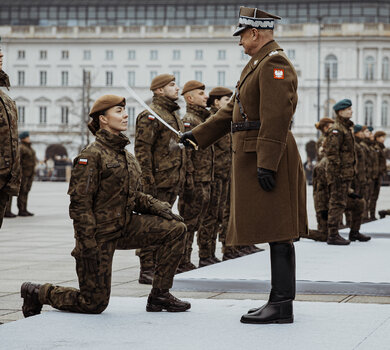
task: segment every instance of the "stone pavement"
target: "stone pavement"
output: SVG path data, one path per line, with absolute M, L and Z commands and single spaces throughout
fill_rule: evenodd
M 34 182 L 29 201 L 29 210 L 35 213 L 35 217 L 10 219 L 4 219 L 3 226 L 0 231 L 0 323 L 6 323 L 23 318 L 21 311 L 22 302 L 19 292 L 21 283 L 25 281 L 31 281 L 39 283 L 50 282 L 67 286 L 78 287 L 74 261 L 70 254 L 74 244 L 72 223 L 68 215 L 69 198 L 66 194 L 67 188 L 67 183 Z M 151 286 L 138 285 L 139 262 L 134 251 L 116 251 L 113 264 L 112 296 L 143 297 L 148 295 Z M 390 296 L 386 297 L 357 296 L 352 295 L 298 295 L 296 299 L 303 301 L 316 301 L 346 303 L 344 302 L 390 304 Z M 181 297 L 207 299 L 266 299 L 268 294 L 203 292 L 175 292 L 176 296 Z M 377 210 L 390 208 L 390 187 L 382 187 Z M 312 187 L 308 187 L 308 210 L 310 227 L 315 228 L 315 217 L 311 191 Z M 198 263 L 196 242 L 195 242 L 192 261 Z M 221 257 L 219 244 L 216 256 Z M 267 249 L 269 245 L 260 245 Z M 50 308 L 45 305 L 44 310 Z

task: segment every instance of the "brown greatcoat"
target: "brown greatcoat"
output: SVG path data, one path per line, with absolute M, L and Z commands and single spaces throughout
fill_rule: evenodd
M 260 49 L 252 58 L 243 70 L 238 85 L 239 97 L 249 121 L 261 120 L 260 130 L 255 130 L 235 132 L 232 136 L 232 147 L 233 155 L 231 191 L 231 207 L 227 241 L 227 245 L 242 245 L 287 240 L 295 238 L 302 234 L 307 234 L 306 191 L 305 176 L 301 160 L 290 126 L 297 102 L 297 78 L 295 70 L 289 60 L 275 41 L 271 41 Z M 201 147 L 205 148 L 229 132 L 231 122 L 242 122 L 236 93 L 228 105 L 221 109 L 204 123 L 193 129 L 193 134 Z M 274 170 L 276 174 L 276 187 L 270 192 L 263 191 L 258 182 L 257 173 L 258 167 Z M 275 74 L 275 69 L 279 72 L 284 69 L 284 79 L 275 79 L 281 78 L 280 74 Z

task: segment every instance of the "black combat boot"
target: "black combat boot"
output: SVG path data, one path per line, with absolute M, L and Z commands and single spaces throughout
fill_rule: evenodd
M 176 274 L 178 274 L 190 271 L 198 268 L 193 264 L 190 262 L 184 262 L 179 265 L 176 270 Z
M 41 313 L 41 311 L 43 304 L 39 300 L 39 290 L 41 286 L 40 284 L 36 284 L 29 282 L 24 282 L 21 286 L 21 297 L 24 299 L 22 309 L 24 317 L 28 317 L 36 315 Z
M 322 242 L 326 242 L 328 237 L 327 233 L 322 232 L 318 230 L 312 230 L 310 229 L 308 234 L 301 234 L 300 237 L 303 238 L 310 239 L 316 241 Z
M 15 218 L 17 215 L 9 211 L 10 212 L 5 212 L 4 217 L 7 218 Z
M 261 248 L 259 248 L 255 245 L 251 245 L 249 246 L 248 246 L 250 251 L 251 251 L 252 254 L 255 253 L 261 252 L 265 250 Z
M 214 264 L 219 263 L 222 261 L 220 260 L 214 255 L 211 257 L 211 261 L 212 260 Z
M 271 266 L 271 291 L 269 301 L 262 307 L 249 310 L 248 314 L 241 316 L 241 323 L 265 324 L 274 323 L 293 323 L 293 301 L 295 297 L 295 252 L 293 243 L 287 243 L 275 242 L 270 244 Z
M 139 282 L 140 284 L 144 284 L 151 285 L 153 280 L 154 274 L 154 268 L 152 267 L 142 267 L 141 265 L 140 269 Z
M 371 237 L 360 233 L 359 231 L 353 231 L 351 230 L 349 234 L 349 240 L 352 241 L 356 241 L 365 242 L 370 240 L 371 238 Z
M 199 260 L 199 264 L 198 266 L 199 268 L 207 266 L 214 264 L 214 263 L 211 258 L 212 257 L 207 257 L 209 258 L 200 258 Z
M 31 216 L 29 212 L 25 211 L 19 211 L 18 216 L 26 217 Z
M 386 210 L 382 210 L 378 212 L 380 219 L 382 219 L 386 217 L 387 213 L 387 211 Z
M 151 292 L 148 297 L 146 311 L 151 312 L 159 312 L 165 310 L 169 312 L 183 312 L 191 308 L 191 304 L 188 302 L 182 301 L 170 294 L 168 289 L 153 288 Z
M 241 253 L 238 249 L 228 246 L 230 247 L 225 247 L 224 250 L 223 256 L 222 260 L 224 261 L 232 259 L 235 259 L 243 256 L 246 254 Z
M 328 245 L 349 245 L 350 243 L 350 241 L 345 239 L 339 235 L 338 230 L 336 229 L 329 229 L 328 237 L 327 242 Z
M 27 215 L 30 216 L 34 216 L 34 213 L 32 213 L 26 210 Z

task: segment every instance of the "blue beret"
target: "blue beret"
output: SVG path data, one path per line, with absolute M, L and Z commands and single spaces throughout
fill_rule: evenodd
M 19 139 L 21 139 L 21 140 L 26 138 L 29 137 L 29 133 L 28 131 L 24 131 L 19 134 Z
M 333 107 L 333 108 L 336 113 L 337 111 L 345 109 L 351 106 L 352 106 L 352 104 L 351 100 L 347 99 L 344 99 L 336 103 Z
M 359 124 L 355 124 L 357 125 L 354 125 L 354 133 L 358 133 L 358 132 L 362 131 L 363 127 L 363 126 Z
M 372 126 L 368 126 L 367 129 L 371 132 L 374 130 Z

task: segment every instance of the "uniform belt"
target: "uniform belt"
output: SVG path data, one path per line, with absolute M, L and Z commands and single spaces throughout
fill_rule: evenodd
M 243 122 L 231 123 L 231 132 L 234 133 L 240 131 L 255 130 L 259 130 L 261 125 L 260 121 L 247 121 Z

